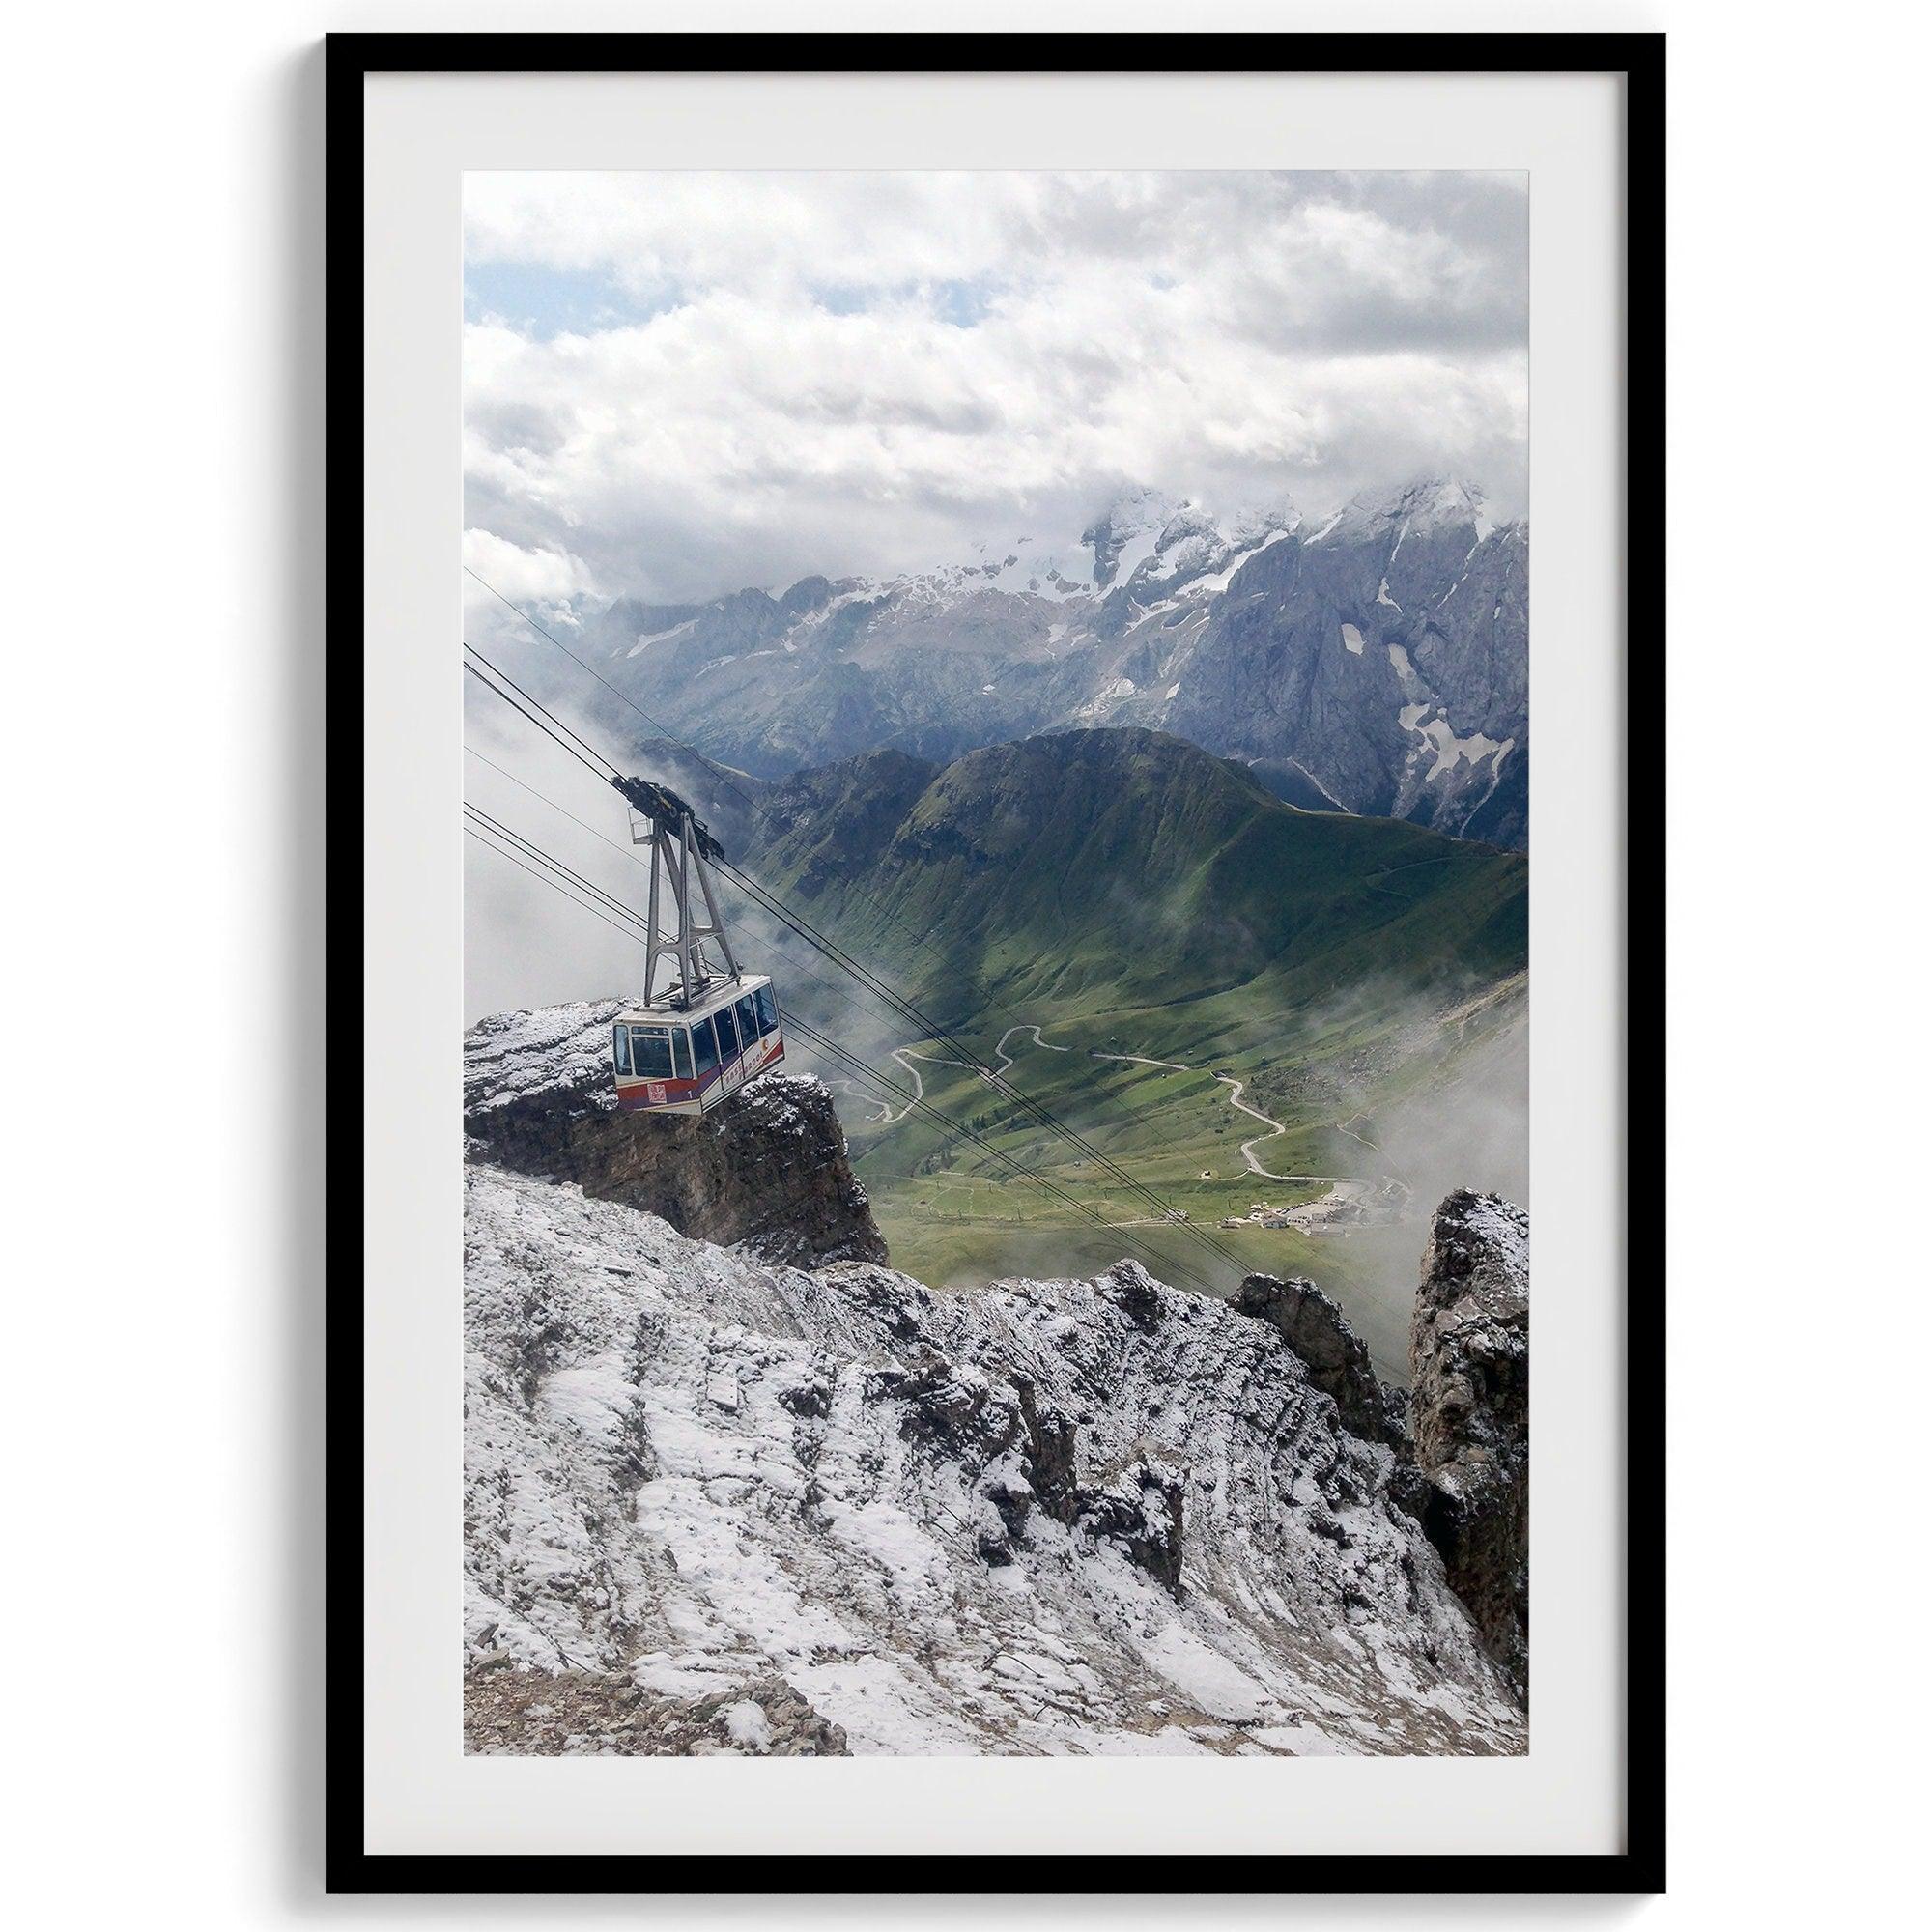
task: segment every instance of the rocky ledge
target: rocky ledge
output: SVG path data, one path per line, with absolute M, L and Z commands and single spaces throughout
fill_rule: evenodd
M 727 1105 L 706 1119 L 647 1118 L 617 1109 L 611 1071 L 610 1028 L 623 1004 L 613 999 L 495 1015 L 469 1031 L 465 1037 L 465 1122 L 470 1158 L 548 1180 L 576 1183 L 586 1194 L 656 1215 L 686 1236 L 724 1246 L 744 1244 L 765 1259 L 803 1266 L 841 1260 L 884 1262 L 888 1252 L 850 1163 L 831 1095 L 817 1078 L 775 1072 L 757 1078 Z

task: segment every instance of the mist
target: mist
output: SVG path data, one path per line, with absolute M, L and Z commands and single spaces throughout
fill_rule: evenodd
M 1411 1220 L 1423 1229 L 1442 1198 L 1459 1187 L 1497 1193 L 1528 1209 L 1528 1021 L 1520 1010 L 1494 1035 L 1457 1054 L 1444 1067 L 1438 1081 L 1375 1117 L 1376 1138 L 1392 1168 L 1410 1189 Z

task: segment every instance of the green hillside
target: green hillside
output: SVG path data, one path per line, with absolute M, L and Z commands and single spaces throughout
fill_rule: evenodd
M 1264 1179 L 1246 1165 L 1244 1140 L 1273 1176 L 1341 1176 L 1378 1183 L 1396 1171 L 1362 1135 L 1363 1112 L 1455 1076 L 1456 1061 L 1520 1017 L 1520 993 L 1484 1002 L 1484 988 L 1520 988 L 1526 954 L 1526 859 L 1401 823 L 1305 811 L 1284 804 L 1238 767 L 1164 733 L 1113 729 L 1062 734 L 973 753 L 942 770 L 892 752 L 798 777 L 762 797 L 755 870 L 762 880 L 988 1061 L 1009 1058 L 1008 1077 L 1195 1221 L 1321 1199 L 1328 1182 Z M 1388 1369 L 1397 1368 L 1414 1269 L 1407 1230 L 1214 1230 L 1239 1265 L 1225 1264 L 980 1078 L 806 953 L 825 984 L 772 959 L 784 1000 L 904 1088 L 917 1068 L 929 1103 L 1130 1231 L 1096 1228 L 927 1115 L 903 1110 L 829 1064 L 853 1150 L 898 1264 L 942 1284 L 1011 1272 L 1087 1273 L 1141 1242 L 1228 1289 L 1245 1267 L 1313 1274 L 1344 1296 Z M 1406 1283 L 1385 1309 L 1378 1299 L 1389 1280 Z M 1265 1121 L 1236 1106 L 1234 1081 Z
M 1277 800 L 1243 770 L 1169 735 L 1140 730 L 1097 730 L 1049 736 L 974 753 L 941 771 L 890 752 L 798 779 L 768 802 L 758 872 L 849 948 L 891 964 L 895 980 L 950 1025 L 1044 1001 L 1065 1015 L 1200 1001 L 1262 982 L 1275 1010 L 1333 996 L 1371 978 L 1492 980 L 1522 969 L 1526 945 L 1526 862 L 1522 855 L 1456 840 L 1404 823 L 1301 811 Z

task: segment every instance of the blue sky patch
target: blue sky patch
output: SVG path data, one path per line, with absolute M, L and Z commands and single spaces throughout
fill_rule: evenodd
M 625 288 L 604 270 L 574 270 L 504 261 L 467 264 L 465 277 L 465 316 L 472 323 L 493 316 L 544 342 L 565 333 L 586 334 L 639 324 L 681 305 L 682 292 L 670 284 L 647 296 Z

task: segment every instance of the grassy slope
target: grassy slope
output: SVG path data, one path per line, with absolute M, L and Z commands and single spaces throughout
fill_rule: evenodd
M 1328 997 L 1380 972 L 1413 980 L 1440 971 L 1486 979 L 1520 967 L 1525 933 L 1522 856 L 1452 840 L 1403 823 L 1302 812 L 1281 804 L 1242 772 L 1180 741 L 1147 731 L 1094 731 L 1044 738 L 967 755 L 926 783 L 883 849 L 875 843 L 877 816 L 845 794 L 837 802 L 872 829 L 863 863 L 838 864 L 836 827 L 820 821 L 808 857 L 789 839 L 773 854 L 779 875 L 806 883 L 814 917 L 849 945 L 878 951 L 949 1023 L 1042 1000 L 1069 1013 L 1167 1006 L 1264 981 L 1272 1007 Z M 944 967 L 922 955 L 909 934 L 932 935 L 944 949 Z
M 1238 769 L 1159 733 L 1077 733 L 971 754 L 940 773 L 896 756 L 816 776 L 767 847 L 761 875 L 990 1060 L 1007 1027 L 1038 1022 L 1064 1054 L 1013 1037 L 1010 1079 L 1168 1201 L 1208 1223 L 1262 1199 L 1289 1206 L 1324 1190 L 1265 1180 L 1245 1170 L 1238 1144 L 1266 1130 L 1231 1108 L 1210 1068 L 1251 1081 L 1254 1101 L 1291 1128 L 1256 1150 L 1276 1172 L 1378 1176 L 1375 1154 L 1335 1128 L 1370 1092 L 1392 1094 L 1435 1059 L 1416 1017 L 1523 968 L 1526 861 L 1398 823 L 1301 812 L 1279 803 Z M 882 1127 L 856 1096 L 841 1094 L 841 1112 L 897 1263 L 939 1284 L 1007 1273 L 1085 1273 L 1138 1243 L 1227 1289 L 1239 1272 L 1175 1228 L 1096 1229 L 924 1115 Z M 1346 1299 L 1386 1370 L 1398 1369 L 1416 1256 L 1390 1251 L 1391 1234 L 1314 1237 L 1288 1231 L 1213 1231 L 1242 1267 L 1312 1274 Z M 1110 1222 L 1151 1218 L 1155 1209 L 966 1071 L 921 1061 L 928 1101 L 1080 1198 Z M 867 1039 L 867 1059 L 906 1082 L 881 1049 L 907 1041 L 910 1027 L 891 1027 Z M 1187 1074 L 1094 1059 L 1096 1050 L 1184 1061 Z M 820 1009 L 843 1037 L 853 1037 L 854 1015 Z

